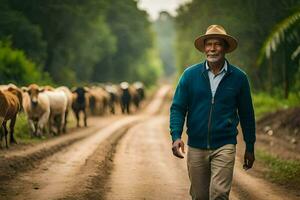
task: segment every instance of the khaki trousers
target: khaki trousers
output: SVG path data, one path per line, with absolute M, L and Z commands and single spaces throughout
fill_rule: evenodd
M 232 181 L 235 158 L 236 148 L 234 144 L 229 144 L 221 147 L 215 150 L 204 150 L 191 147 L 188 148 L 187 160 L 187 164 L 189 176 L 191 184 L 190 190 L 190 194 L 193 200 L 225 200 L 229 199 L 229 195 L 231 187 Z

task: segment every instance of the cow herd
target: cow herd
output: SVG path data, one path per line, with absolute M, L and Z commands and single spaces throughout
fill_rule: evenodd
M 123 82 L 118 85 L 112 84 L 100 84 L 88 87 L 78 87 L 70 89 L 64 86 L 55 88 L 50 86 L 40 86 L 36 84 L 31 84 L 26 87 L 18 87 L 13 84 L 4 85 L 0 85 L 0 118 L 1 128 L 0 137 L 1 145 L 4 135 L 6 147 L 8 148 L 8 143 L 7 139 L 9 134 L 10 143 L 16 143 L 14 136 L 14 128 L 18 112 L 24 112 L 27 118 L 32 137 L 41 137 L 45 134 L 49 134 L 58 135 L 66 132 L 68 115 L 73 111 L 77 121 L 77 127 L 80 127 L 80 117 L 83 116 L 83 125 L 87 127 L 87 117 L 90 115 L 100 115 L 121 113 L 128 114 L 137 110 L 140 106 L 141 101 L 145 98 L 144 85 L 140 82 L 131 83 Z M 10 123 L 8 132 L 7 124 L 8 120 Z

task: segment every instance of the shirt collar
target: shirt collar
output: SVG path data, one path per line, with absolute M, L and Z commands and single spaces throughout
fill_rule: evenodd
M 219 74 L 223 72 L 223 71 L 227 72 L 228 67 L 226 59 L 224 63 L 224 64 L 219 73 Z M 210 70 L 209 65 L 208 67 L 208 62 L 207 61 L 205 62 L 206 70 Z

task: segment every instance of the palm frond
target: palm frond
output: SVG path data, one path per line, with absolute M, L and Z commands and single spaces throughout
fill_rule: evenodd
M 295 13 L 288 17 L 283 20 L 277 24 L 266 39 L 261 49 L 256 63 L 258 67 L 259 66 L 260 66 L 265 58 L 269 59 L 272 53 L 272 52 L 276 52 L 276 51 L 280 45 L 284 42 L 290 29 L 300 22 L 300 10 L 297 10 Z
M 295 60 L 299 55 L 300 57 L 300 45 L 299 45 L 296 50 L 292 53 L 291 58 L 293 60 Z

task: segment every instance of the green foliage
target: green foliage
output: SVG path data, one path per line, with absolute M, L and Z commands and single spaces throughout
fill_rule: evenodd
M 74 71 L 68 67 L 63 67 L 60 71 L 60 73 L 56 76 L 58 80 L 62 80 L 61 81 L 57 81 L 56 84 L 57 85 L 62 85 L 69 86 L 70 88 L 77 84 L 78 81 L 76 75 L 75 71 Z
M 175 31 L 174 19 L 169 13 L 164 11 L 165 12 L 161 12 L 159 17 L 154 23 L 154 29 L 157 36 L 156 38 L 159 51 L 159 53 L 165 73 L 166 76 L 170 76 L 175 73 L 176 69 L 175 58 L 175 44 L 174 46 L 176 32 Z
M 293 93 L 300 97 L 300 66 L 295 74 L 295 80 L 293 90 L 294 88 Z
M 137 81 L 138 80 L 141 81 L 148 87 L 155 84 L 157 79 L 161 76 L 163 72 L 162 69 L 162 64 L 158 54 L 156 50 L 154 49 L 150 49 L 140 61 L 140 64 L 137 65 L 136 77 L 138 77 Z M 149 63 L 147 65 L 143 64 L 145 63 Z
M 258 161 L 263 163 L 264 164 L 265 164 L 268 169 L 266 176 L 272 180 L 278 183 L 283 184 L 288 183 L 292 185 L 295 184 L 299 184 L 300 182 L 300 162 L 295 160 L 283 160 L 277 157 L 273 156 L 266 152 L 261 150 L 257 150 L 256 153 L 256 157 Z
M 0 42 L 0 83 L 3 84 L 11 83 L 25 85 L 29 84 L 33 82 L 42 83 L 47 83 L 51 81 L 47 75 L 48 74 L 44 74 L 40 71 L 38 69 L 35 64 L 26 58 L 24 54 L 21 50 L 13 50 L 8 42 Z
M 283 96 L 277 93 L 277 95 L 271 95 L 267 93 L 261 92 L 260 92 L 256 94 L 253 94 L 253 103 L 254 105 L 256 118 L 260 118 L 261 117 L 265 114 L 271 112 L 273 112 L 279 109 L 285 109 L 287 108 L 299 106 L 300 102 L 300 98 L 298 95 L 294 94 L 289 95 L 289 96 L 288 100 L 281 97 Z M 279 89 L 276 91 L 280 91 Z
M 75 72 L 76 78 L 82 81 L 86 81 L 90 79 L 93 74 L 95 64 L 101 60 L 105 55 L 113 52 L 115 48 L 114 41 L 114 36 L 110 34 L 109 28 L 105 22 L 104 15 L 105 14 L 104 9 L 106 6 L 107 1 L 98 1 L 88 0 L 83 2 L 63 0 L 65 1 L 41 1 L 36 4 L 29 5 L 41 16 L 37 19 L 35 14 L 31 13 L 24 9 L 23 12 L 27 12 L 31 20 L 40 25 L 42 29 L 48 45 L 47 48 L 48 57 L 45 61 L 45 70 L 51 73 L 53 79 L 59 83 L 67 82 L 60 75 L 60 69 L 66 66 L 70 66 Z
M 35 62 L 41 64 L 46 57 L 46 42 L 43 40 L 41 28 L 37 25 L 32 23 L 23 13 L 17 10 L 10 8 L 8 1 L 1 0 L 0 13 L 0 40 L 5 40 L 9 39 L 12 43 L 13 48 L 22 49 L 28 57 Z
M 296 29 L 294 31 L 299 31 L 299 26 L 294 26 L 298 24 L 300 25 L 300 10 L 298 10 L 290 16 L 284 19 L 276 25 L 269 35 L 266 39 L 261 49 L 261 51 L 257 61 L 257 65 L 261 65 L 263 60 L 266 57 L 268 60 L 270 57 L 273 50 L 275 52 L 282 43 L 285 43 L 289 35 L 294 34 L 292 29 Z M 295 48 L 293 52 L 297 52 Z M 299 46 L 298 44 L 297 49 Z M 296 54 L 295 57 L 297 56 Z
M 31 141 L 32 141 L 31 134 L 29 128 L 29 127 L 25 113 L 19 113 L 17 119 L 15 127 L 15 134 L 14 132 L 15 137 L 18 142 L 27 143 Z M 33 139 L 34 142 L 37 139 Z
M 77 82 L 87 82 L 96 81 L 100 82 L 109 81 L 121 81 L 125 80 L 132 81 L 139 79 L 138 67 L 142 59 L 150 63 L 144 63 L 145 66 L 152 65 L 147 57 L 147 53 L 153 46 L 153 36 L 148 18 L 147 13 L 138 9 L 136 0 L 118 0 L 114 1 L 106 0 L 101 1 L 89 0 L 82 1 L 56 0 L 44 0 L 42 1 L 30 0 L 23 1 L 19 0 L 0 0 L 0 39 L 10 39 L 13 48 L 22 50 L 29 59 L 36 63 L 39 69 L 48 73 L 55 82 L 57 84 L 71 85 Z
M 108 5 L 106 17 L 107 23 L 116 39 L 116 53 L 107 56 L 97 64 L 94 72 L 93 80 L 98 82 L 109 81 L 117 82 L 126 80 L 130 82 L 140 80 L 144 82 L 145 81 L 149 84 L 154 83 L 158 76 L 155 68 L 159 65 L 153 64 L 157 61 L 148 60 L 149 52 L 153 51 L 153 34 L 151 31 L 151 26 L 146 12 L 137 9 L 137 2 L 130 0 L 117 0 L 112 4 Z M 151 73 L 146 76 L 145 73 Z

